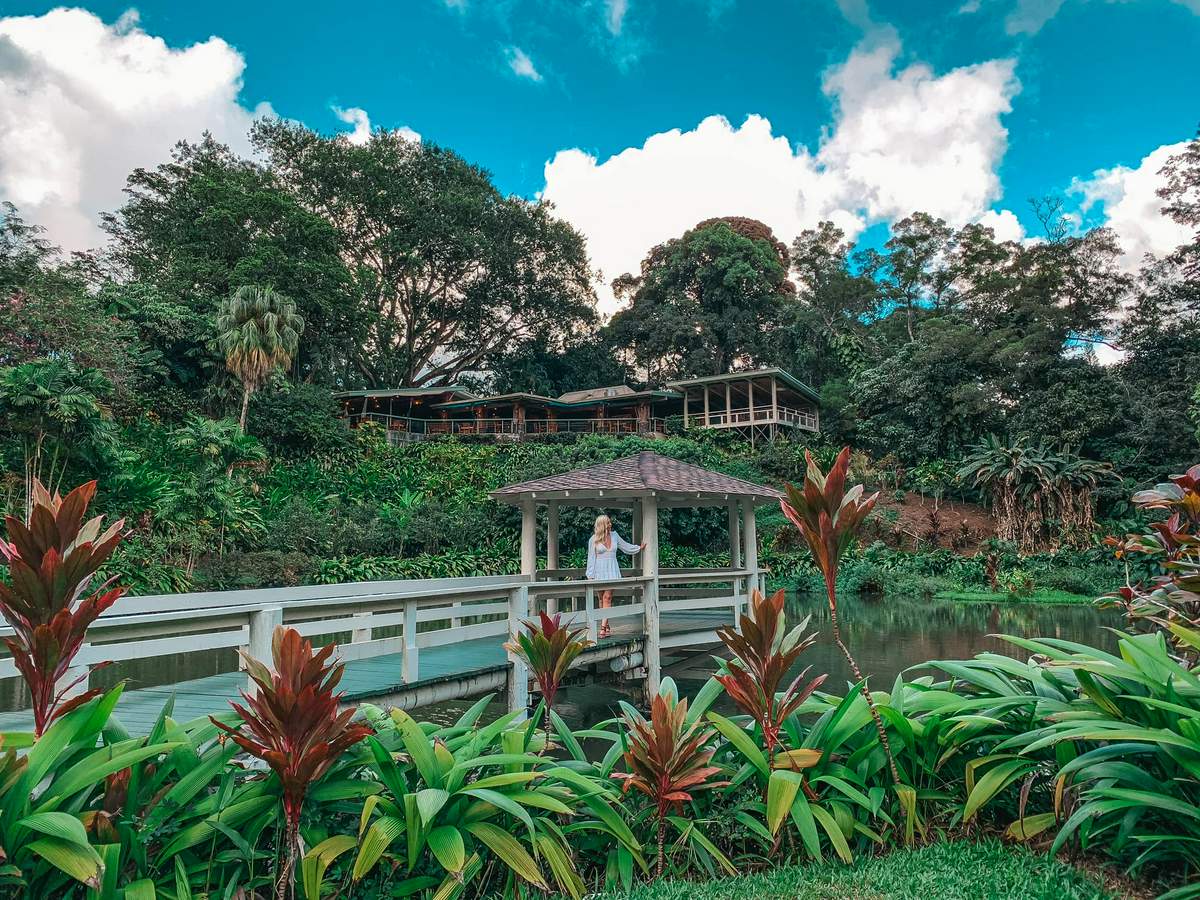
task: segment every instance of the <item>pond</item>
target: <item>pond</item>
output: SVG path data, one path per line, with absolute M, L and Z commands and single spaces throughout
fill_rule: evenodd
M 843 636 L 875 689 L 888 689 L 899 672 L 932 659 L 963 659 L 989 649 L 1023 659 L 1027 653 L 987 635 L 1003 633 L 1026 637 L 1049 636 L 1110 648 L 1115 643 L 1103 625 L 1119 625 L 1119 618 L 1086 605 L 1056 606 L 1033 603 L 986 603 L 846 598 L 840 606 Z M 128 678 L 131 687 L 149 687 L 236 670 L 236 653 L 228 649 L 124 662 L 93 673 L 92 684 L 104 688 Z M 789 627 L 811 614 L 811 628 L 820 632 L 820 640 L 801 657 L 800 666 L 812 665 L 812 674 L 829 673 L 823 690 L 842 693 L 850 676 L 847 664 L 830 637 L 829 616 L 823 597 L 791 594 L 787 608 Z M 618 699 L 640 700 L 636 685 L 595 684 L 566 687 L 561 695 L 559 712 L 574 727 L 613 715 Z M 686 694 L 693 694 L 714 671 L 710 656 L 702 654 L 667 670 Z M 21 678 L 0 679 L 0 712 L 28 708 L 29 695 Z M 426 708 L 418 714 L 431 721 L 452 722 L 471 702 L 457 701 Z M 491 706 L 488 714 L 498 716 L 504 712 L 502 698 Z
M 1037 603 L 979 603 L 956 601 L 846 598 L 839 606 L 842 635 L 864 674 L 869 676 L 874 689 L 889 690 L 897 674 L 934 659 L 965 659 L 987 650 L 1026 660 L 1028 652 L 989 635 L 1004 634 L 1020 637 L 1050 637 L 1112 649 L 1117 641 L 1104 626 L 1120 626 L 1119 615 L 1087 605 L 1053 605 Z M 817 643 L 802 655 L 798 667 L 812 666 L 811 676 L 829 673 L 822 690 L 842 694 L 851 678 L 849 666 L 832 639 L 827 606 L 823 597 L 789 594 L 787 608 L 789 628 L 811 614 L 810 628 L 821 633 Z M 594 723 L 616 714 L 619 698 L 638 704 L 641 696 L 634 685 L 591 684 L 565 687 L 558 697 L 558 711 L 573 728 Z M 685 695 L 694 695 L 715 669 L 710 657 L 702 655 L 668 671 Z M 437 722 L 452 722 L 470 703 L 457 701 L 425 708 L 417 717 Z M 734 710 L 724 697 L 714 708 L 726 712 Z M 499 716 L 504 711 L 502 702 L 495 702 L 488 713 Z

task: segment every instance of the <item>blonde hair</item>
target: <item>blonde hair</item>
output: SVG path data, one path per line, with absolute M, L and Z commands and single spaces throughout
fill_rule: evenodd
M 594 542 L 598 544 L 603 540 L 611 535 L 612 529 L 612 525 L 610 517 L 604 514 L 600 514 L 595 518 L 593 538 Z

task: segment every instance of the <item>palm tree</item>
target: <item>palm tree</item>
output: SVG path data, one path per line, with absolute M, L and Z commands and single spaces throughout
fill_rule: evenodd
M 246 285 L 237 289 L 229 299 L 223 302 L 217 317 L 218 344 L 225 357 L 227 369 L 239 378 L 243 386 L 243 396 L 238 430 L 244 433 L 250 395 L 260 388 L 274 369 L 288 367 L 297 351 L 299 337 L 304 327 L 303 319 L 297 314 L 294 303 L 271 288 Z

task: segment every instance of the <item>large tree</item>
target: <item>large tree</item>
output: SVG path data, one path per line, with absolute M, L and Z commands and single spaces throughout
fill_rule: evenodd
M 616 314 L 611 324 L 615 343 L 628 350 L 637 366 L 653 381 L 718 374 L 736 367 L 762 364 L 774 360 L 777 346 L 773 333 L 783 317 L 785 299 L 795 290 L 787 278 L 788 258 L 786 247 L 772 236 L 769 228 L 756 220 L 738 217 L 703 221 L 682 236 L 653 248 L 642 262 L 640 275 L 625 274 L 613 282 L 614 291 L 630 305 Z
M 568 334 L 595 321 L 595 300 L 583 237 L 544 204 L 501 195 L 483 169 L 469 164 L 451 150 L 410 140 L 396 132 L 376 131 L 365 144 L 353 144 L 344 137 L 324 137 L 293 123 L 266 120 L 255 126 L 252 139 L 299 203 L 331 224 L 338 234 L 340 251 L 369 319 L 353 362 L 364 380 L 371 385 L 420 385 L 457 379 L 460 374 L 483 368 L 536 336 Z
M 296 362 L 300 376 L 328 383 L 344 382 L 347 360 L 356 353 L 364 325 L 347 270 L 339 254 L 339 236 L 330 222 L 300 204 L 267 168 L 239 157 L 208 135 L 200 143 L 178 143 L 171 161 L 152 169 L 138 169 L 128 177 L 126 204 L 103 221 L 111 237 L 109 255 L 114 275 L 103 294 L 115 312 L 137 325 L 145 341 L 161 352 L 174 381 L 196 392 L 221 376 L 222 358 L 215 350 L 217 310 L 235 289 L 247 284 L 269 286 L 290 297 L 310 331 Z

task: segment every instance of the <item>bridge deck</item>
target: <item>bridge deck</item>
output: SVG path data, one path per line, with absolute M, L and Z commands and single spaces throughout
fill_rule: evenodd
M 411 689 L 458 674 L 506 668 L 506 654 L 499 639 L 483 638 L 423 650 L 420 656 L 418 681 L 402 684 L 402 655 L 398 653 L 348 661 L 340 688 L 353 698 L 363 700 L 395 693 L 399 689 Z M 125 728 L 133 735 L 148 734 L 171 695 L 175 695 L 174 720 L 182 722 L 227 710 L 230 700 L 237 699 L 246 682 L 245 673 L 234 671 L 176 683 L 125 690 L 115 713 Z M 707 633 L 731 620 L 729 612 L 673 612 L 662 617 L 661 632 L 665 635 L 695 634 L 698 641 Z M 0 713 L 0 732 L 32 731 L 32 716 L 28 710 Z M 614 619 L 613 637 L 600 644 L 626 642 L 642 638 L 640 624 L 627 619 Z

